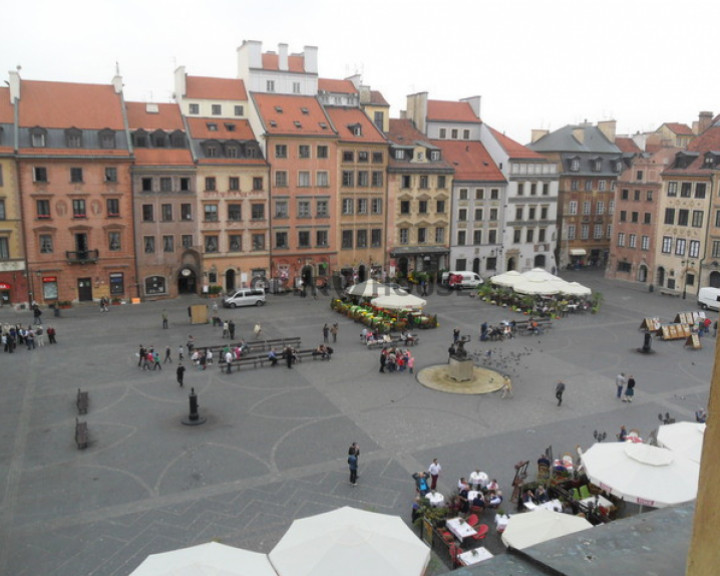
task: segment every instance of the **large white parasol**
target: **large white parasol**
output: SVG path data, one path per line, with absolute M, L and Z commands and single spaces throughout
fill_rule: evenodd
M 277 575 L 266 555 L 213 542 L 148 556 L 129 576 L 277 576 Z
M 340 574 L 351 574 L 355 576 L 375 576 L 389 574 L 396 576 L 421 576 L 425 571 L 430 559 L 430 550 L 408 527 L 400 517 L 370 512 L 349 507 L 343 507 L 330 512 L 294 521 L 286 533 L 268 556 L 279 576 L 336 576 Z
M 491 277 L 490 282 L 495 285 L 512 288 L 514 284 L 522 279 L 522 274 L 515 270 L 511 270 Z
M 694 500 L 697 495 L 699 472 L 699 464 L 681 455 L 664 448 L 641 443 L 611 443 L 595 443 L 590 449 L 582 453 L 581 458 L 587 475 L 591 482 L 606 491 L 631 502 L 646 506 L 661 508 Z
M 397 294 L 380 296 L 370 301 L 375 306 L 390 309 L 399 309 L 404 310 L 417 309 L 421 308 L 427 304 L 427 301 L 416 296 L 407 293 L 405 294 Z
M 694 422 L 689 422 L 685 421 L 672 424 L 662 425 L 658 428 L 657 439 L 658 444 L 695 462 L 700 463 L 702 453 L 702 449 L 706 424 Z
M 512 515 L 509 520 L 506 528 L 502 535 L 502 540 L 505 545 L 517 549 L 522 549 L 563 536 L 592 528 L 592 524 L 582 517 L 561 513 L 540 508 L 535 511 Z
M 385 284 L 380 283 L 372 279 L 368 279 L 367 281 L 356 284 L 346 289 L 346 294 L 353 296 L 367 298 L 372 298 L 380 296 L 394 295 L 399 292 Z

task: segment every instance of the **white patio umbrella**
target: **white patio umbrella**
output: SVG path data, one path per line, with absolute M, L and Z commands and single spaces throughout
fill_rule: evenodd
M 388 574 L 395 576 L 421 576 L 427 567 L 430 557 L 430 550 L 399 517 L 375 513 L 348 507 L 343 507 L 330 512 L 294 521 L 287 532 L 268 556 L 279 576 L 336 576 L 340 574 L 351 574 L 355 576 L 374 576 Z
M 529 295 L 553 295 L 559 293 L 557 283 L 537 276 L 533 277 L 525 277 L 524 274 L 522 279 L 513 285 L 513 290 L 518 293 Z
M 148 556 L 145 561 L 132 572 L 129 576 L 277 576 L 277 575 L 266 555 L 213 542 Z
M 383 295 L 392 295 L 397 294 L 397 291 L 389 286 L 378 282 L 372 279 L 369 279 L 364 282 L 356 284 L 346 289 L 346 294 L 354 296 L 367 298 L 371 298 Z
M 554 281 L 563 280 L 557 276 L 552 274 L 541 268 L 534 268 L 530 270 L 523 273 L 522 276 L 527 279 L 539 280 Z
M 405 295 L 397 294 L 382 296 L 372 299 L 371 303 L 375 306 L 391 309 L 404 309 L 404 310 L 421 308 L 427 304 L 427 301 L 416 296 L 406 293 Z
M 560 293 L 565 295 L 574 296 L 587 296 L 591 295 L 592 291 L 591 289 L 587 287 L 576 282 L 570 282 L 562 281 L 557 283 Z
M 657 436 L 657 441 L 659 445 L 683 456 L 699 464 L 701 459 L 702 449 L 706 424 L 686 421 L 659 426 Z
M 495 285 L 512 288 L 514 284 L 522 279 L 522 274 L 516 270 L 512 270 L 491 277 L 490 282 Z
M 505 545 L 517 549 L 522 549 L 563 536 L 592 528 L 592 524 L 584 518 L 539 508 L 535 511 L 512 515 L 509 520 L 506 528 L 502 535 L 502 540 Z
M 582 453 L 581 458 L 587 475 L 591 482 L 606 491 L 633 503 L 660 508 L 694 500 L 697 495 L 699 472 L 699 464 L 681 455 L 664 448 L 641 443 L 627 443 L 611 442 L 594 444 L 590 449 Z

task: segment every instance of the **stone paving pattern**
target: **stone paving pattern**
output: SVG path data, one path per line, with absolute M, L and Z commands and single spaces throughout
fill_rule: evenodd
M 322 323 L 339 321 L 340 331 L 331 362 L 307 360 L 289 371 L 284 365 L 224 374 L 214 365 L 203 372 L 188 366 L 183 390 L 175 382 L 175 363 L 149 373 L 136 367 L 138 344 L 153 345 L 162 353 L 169 344 L 176 363 L 177 348 L 192 333 L 197 345 L 221 343 L 221 330 L 208 325 L 190 325 L 186 306 L 209 301 L 194 297 L 113 307 L 103 314 L 96 305 L 77 306 L 55 318 L 46 311 L 44 321 L 56 326 L 59 344 L 29 352 L 20 348 L 13 355 L 1 353 L 3 402 L 0 406 L 0 575 L 117 576 L 129 574 L 147 555 L 214 540 L 268 553 L 295 519 L 346 505 L 402 516 L 408 523 L 415 486 L 409 474 L 424 469 L 435 456 L 443 467 L 439 487 L 447 494 L 477 466 L 497 478 L 508 497 L 516 461 L 531 460 L 530 472 L 540 452 L 551 444 L 556 454 L 591 446 L 595 429 L 613 438 L 622 423 L 647 435 L 657 427 L 659 412 L 688 420 L 707 400 L 716 340 L 706 337 L 702 351 L 685 349 L 682 341 L 653 341 L 654 355 L 638 354 L 643 338 L 638 328 L 643 317 L 656 316 L 671 321 L 678 312 L 697 309 L 696 302 L 649 293 L 586 271 L 563 274 L 604 293 L 601 313 L 570 315 L 541 337 L 523 336 L 507 342 L 479 343 L 479 324 L 519 316 L 460 294 L 430 294 L 427 311 L 438 314 L 440 328 L 421 332 L 421 343 L 413 349 L 417 368 L 445 362 L 454 327 L 473 337 L 469 352 L 493 350 L 489 367 L 512 375 L 515 398 L 500 400 L 499 393 L 471 396 L 447 394 L 423 387 L 409 374 L 379 374 L 378 350 L 369 351 L 359 343 L 360 326 L 329 310 L 329 296 L 302 298 L 291 295 L 269 295 L 265 308 L 221 310 L 221 317 L 235 319 L 239 335 L 251 340 L 253 324 L 261 321 L 266 338 L 300 335 L 305 348 L 322 342 Z M 77 450 L 74 443 L 75 397 L 78 387 L 89 391 L 88 425 L 91 443 L 86 451 Z M 628 405 L 615 399 L 615 375 L 622 370 L 637 378 L 636 401 Z M 190 386 L 195 388 L 206 424 L 196 427 L 184 426 Z M 347 447 L 354 440 L 361 446 L 359 484 L 355 487 L 348 484 Z M 0 308 L 0 321 L 30 323 L 31 314 Z M 568 384 L 562 408 L 557 408 L 553 390 L 559 378 Z M 169 311 L 170 329 L 161 329 L 161 310 Z M 496 537 L 486 540 L 491 551 L 503 550 Z M 430 572 L 445 572 L 435 560 Z

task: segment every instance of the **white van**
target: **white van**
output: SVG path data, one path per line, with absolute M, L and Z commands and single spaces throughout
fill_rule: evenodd
M 698 298 L 698 305 L 703 309 L 709 309 L 719 311 L 720 309 L 720 288 L 708 287 L 704 287 L 699 289 Z
M 224 299 L 223 304 L 224 307 L 234 308 L 242 306 L 262 306 L 266 303 L 265 290 L 256 288 L 255 289 L 247 288 L 245 289 L 241 289 Z
M 445 286 L 458 289 L 469 288 L 476 288 L 483 284 L 483 280 L 477 273 L 465 271 L 449 271 L 442 274 L 441 283 Z

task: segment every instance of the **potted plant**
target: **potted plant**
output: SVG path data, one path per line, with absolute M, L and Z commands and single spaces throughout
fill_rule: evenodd
M 69 300 L 58 300 L 56 304 L 57 307 L 61 309 L 67 309 L 72 307 L 72 302 Z
M 119 297 L 116 296 L 111 299 L 111 304 L 114 305 L 119 305 L 123 303 L 123 300 Z

